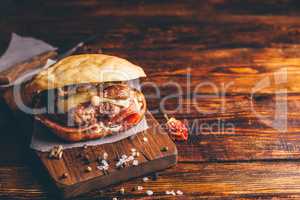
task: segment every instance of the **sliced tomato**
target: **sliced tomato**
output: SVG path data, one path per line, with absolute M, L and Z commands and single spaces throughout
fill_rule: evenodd
M 115 116 L 111 119 L 109 120 L 113 123 L 116 123 L 124 121 L 124 119 L 131 115 L 132 114 L 136 112 L 135 110 L 135 106 L 134 101 L 132 101 L 129 107 L 125 109 L 122 110 L 119 114 Z
M 126 123 L 129 125 L 130 124 L 136 124 L 140 119 L 140 115 L 138 113 L 134 113 L 130 115 L 125 118 L 124 121 Z

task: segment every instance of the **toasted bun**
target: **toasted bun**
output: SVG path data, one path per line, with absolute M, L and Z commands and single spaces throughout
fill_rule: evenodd
M 136 91 L 139 96 L 141 97 L 143 106 L 142 107 L 141 112 L 137 113 L 139 116 L 138 120 L 133 123 L 129 124 L 128 125 L 117 132 L 105 131 L 97 132 L 93 132 L 92 127 L 87 127 L 83 129 L 67 127 L 60 124 L 52 120 L 46 115 L 39 115 L 35 118 L 38 120 L 60 138 L 66 141 L 71 142 L 75 142 L 102 138 L 108 135 L 111 135 L 120 132 L 125 131 L 138 124 L 141 120 L 145 114 L 146 110 L 146 103 L 144 95 L 140 92 Z
M 69 85 L 79 84 L 86 83 L 97 83 L 119 81 L 126 81 L 146 76 L 142 68 L 124 59 L 117 57 L 108 55 L 100 54 L 82 54 L 78 55 L 70 56 L 61 60 L 52 66 L 42 71 L 36 75 L 32 82 L 27 85 L 27 89 L 31 93 L 35 92 L 36 93 L 47 90 L 64 87 L 64 86 Z

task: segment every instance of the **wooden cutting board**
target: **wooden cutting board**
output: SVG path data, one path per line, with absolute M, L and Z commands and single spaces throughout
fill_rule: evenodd
M 169 167 L 177 163 L 177 150 L 175 145 L 168 135 L 159 125 L 153 116 L 149 112 L 145 115 L 150 128 L 132 137 L 110 144 L 106 144 L 95 146 L 83 147 L 68 149 L 64 150 L 62 159 L 49 159 L 49 152 L 43 152 L 35 151 L 45 168 L 48 172 L 54 184 L 64 198 L 74 197 L 92 190 L 101 188 L 133 178 L 143 176 Z M 133 166 L 131 163 L 127 166 L 123 168 L 117 168 L 116 164 L 118 160 L 123 154 L 130 155 L 132 148 L 136 149 L 141 155 L 136 159 L 140 162 L 138 166 Z M 108 161 L 110 166 L 107 174 L 97 168 L 97 157 L 102 156 L 104 152 L 108 153 Z M 87 163 L 83 156 L 88 155 L 90 163 Z M 88 166 L 92 168 L 92 171 L 88 172 L 85 170 Z M 63 176 L 64 172 L 69 175 L 65 178 Z M 167 148 L 167 151 L 163 150 L 163 147 Z M 147 138 L 147 142 L 143 139 Z

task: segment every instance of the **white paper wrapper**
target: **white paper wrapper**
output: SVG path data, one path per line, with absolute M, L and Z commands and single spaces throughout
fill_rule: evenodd
M 113 143 L 134 135 L 135 135 L 149 128 L 146 120 L 144 117 L 139 124 L 126 131 L 99 139 L 82 142 L 72 143 L 65 142 L 60 139 L 48 130 L 40 125 L 41 124 L 35 124 L 34 132 L 33 133 L 31 143 L 31 148 L 39 151 L 46 152 L 50 150 L 55 146 L 60 145 L 62 145 L 64 149 L 67 149 L 77 147 L 81 147 L 85 145 L 92 146 L 100 145 L 102 144 L 109 143 Z M 128 81 L 130 86 L 140 90 L 140 86 L 138 78 L 137 80 Z
M 14 66 L 15 64 L 23 62 L 30 59 L 35 56 L 39 55 L 46 52 L 52 51 L 58 49 L 40 40 L 34 38 L 28 37 L 22 37 L 14 33 L 12 33 L 12 35 L 10 43 L 6 51 L 0 58 L 0 71 L 6 70 L 10 67 Z

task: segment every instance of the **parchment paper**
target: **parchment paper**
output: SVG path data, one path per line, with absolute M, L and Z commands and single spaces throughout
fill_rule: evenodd
M 39 55 L 46 52 L 56 50 L 57 48 L 52 46 L 48 44 L 43 41 L 33 38 L 29 37 L 22 37 L 16 34 L 17 33 L 12 33 L 11 40 L 9 45 L 6 51 L 0 58 L 0 71 L 6 70 L 10 67 L 14 66 L 15 64 L 23 62 L 30 59 L 35 56 Z

